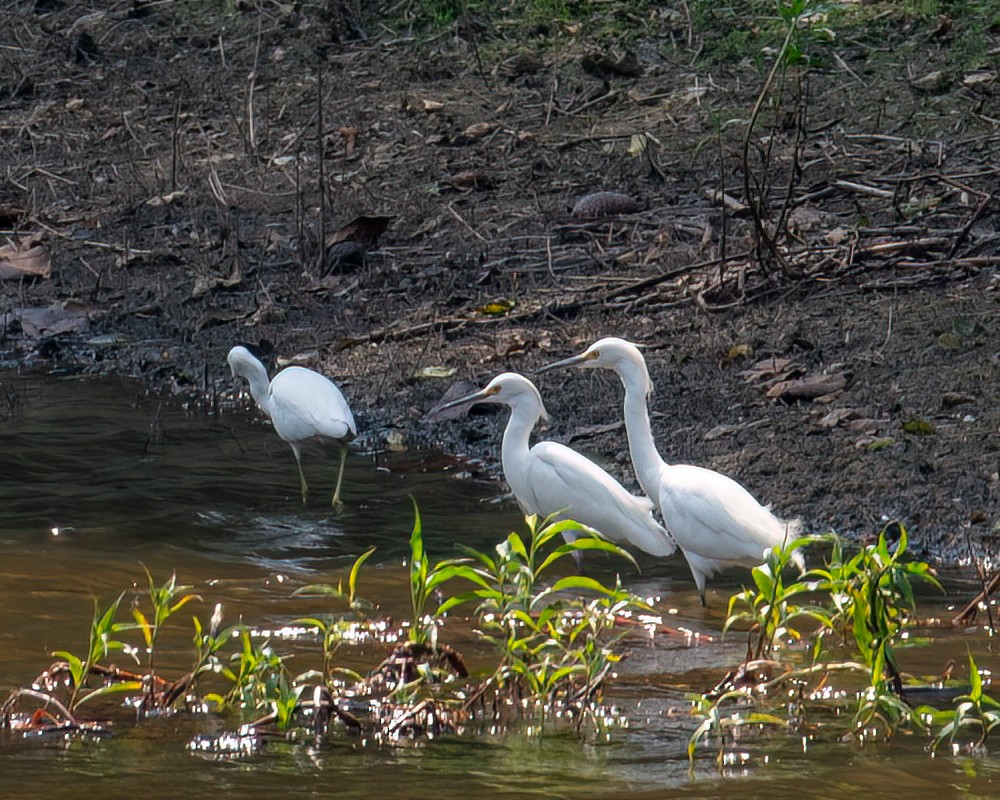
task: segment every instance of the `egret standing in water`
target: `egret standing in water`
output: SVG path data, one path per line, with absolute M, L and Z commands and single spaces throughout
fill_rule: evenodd
M 294 454 L 300 475 L 303 503 L 307 502 L 309 489 L 302 469 L 300 446 L 302 442 L 314 437 L 333 440 L 340 444 L 340 465 L 332 505 L 338 508 L 348 443 L 357 436 L 357 427 L 349 405 L 340 390 L 331 380 L 312 370 L 296 366 L 286 367 L 269 382 L 265 366 L 245 346 L 235 346 L 229 352 L 228 361 L 234 377 L 242 377 L 248 381 L 251 394 L 262 411 L 267 414 L 280 438 L 289 444 Z
M 511 414 L 503 436 L 501 451 L 503 472 L 523 513 L 546 517 L 557 512 L 563 519 L 571 519 L 594 529 L 611 541 L 631 544 L 653 555 L 668 556 L 676 550 L 676 544 L 652 516 L 652 504 L 648 499 L 633 496 L 600 467 L 579 453 L 559 443 L 544 441 L 530 446 L 530 434 L 537 422 L 546 415 L 540 393 L 531 381 L 517 373 L 503 373 L 494 378 L 481 390 L 449 403 L 444 408 L 479 402 L 499 403 L 509 406 Z
M 583 353 L 543 367 L 540 372 L 571 366 L 609 369 L 617 373 L 625 388 L 624 416 L 631 457 L 638 481 L 659 509 L 667 529 L 676 541 L 689 564 L 703 605 L 706 579 L 721 569 L 733 566 L 756 566 L 762 562 L 768 549 L 780 546 L 800 535 L 800 520 L 783 521 L 762 505 L 741 484 L 722 474 L 699 466 L 667 464 L 659 454 L 652 433 L 647 401 L 653 387 L 644 358 L 634 344 L 618 338 L 604 338 L 591 345 Z M 800 569 L 805 569 L 801 554 L 796 552 L 792 558 Z

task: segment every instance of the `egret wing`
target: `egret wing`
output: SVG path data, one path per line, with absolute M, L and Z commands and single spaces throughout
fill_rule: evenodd
M 785 523 L 759 502 L 739 483 L 718 472 L 690 465 L 672 465 L 663 467 L 660 485 L 660 509 L 665 523 L 682 549 L 702 558 L 721 562 L 725 565 L 753 566 L 762 562 L 765 549 L 782 544 L 786 538 L 795 538 L 797 527 L 794 523 Z
M 288 367 L 280 372 L 272 381 L 270 387 L 270 397 L 272 408 L 272 420 L 279 436 L 288 441 L 300 441 L 315 436 L 320 436 L 340 441 L 349 441 L 356 436 L 357 430 L 352 412 L 339 388 L 331 381 L 318 373 L 301 367 Z
M 574 450 L 554 442 L 541 442 L 532 448 L 526 476 L 527 491 L 531 503 L 537 507 L 538 513 L 546 515 L 566 509 L 563 515 L 596 529 L 609 539 L 621 543 L 630 543 L 652 554 L 665 556 L 674 553 L 676 545 L 664 529 L 652 516 L 652 503 L 646 498 L 632 495 L 599 466 Z

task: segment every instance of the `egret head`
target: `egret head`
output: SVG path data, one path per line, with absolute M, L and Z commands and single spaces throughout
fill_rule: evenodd
M 245 375 L 245 369 L 247 365 L 257 360 L 250 352 L 247 348 L 241 345 L 237 345 L 230 350 L 227 358 L 233 377 L 240 377 Z
M 517 373 L 502 373 L 491 380 L 483 389 L 452 401 L 441 407 L 442 410 L 463 405 L 472 405 L 479 402 L 488 402 L 504 404 L 511 407 L 520 406 L 527 406 L 536 407 L 541 417 L 547 417 L 541 397 L 537 389 L 529 379 Z
M 542 367 L 537 372 L 542 373 L 564 367 L 574 366 L 590 368 L 601 368 L 618 370 L 619 368 L 643 363 L 643 359 L 637 345 L 620 338 L 608 337 L 599 340 L 591 345 L 580 354 Z

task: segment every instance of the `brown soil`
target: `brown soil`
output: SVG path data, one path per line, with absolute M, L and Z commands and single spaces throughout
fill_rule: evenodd
M 496 465 L 502 414 L 432 424 L 422 417 L 459 378 L 479 384 L 503 369 L 525 372 L 577 351 L 602 334 L 648 343 L 661 448 L 668 459 L 706 465 L 734 475 L 783 514 L 803 516 L 809 528 L 869 534 L 890 518 L 905 520 L 917 545 L 952 558 L 966 554 L 967 533 L 988 548 L 1000 524 L 998 365 L 998 95 L 996 31 L 982 67 L 923 78 L 948 61 L 950 33 L 898 18 L 889 22 L 896 39 L 846 37 L 801 81 L 793 70 L 776 104 L 766 104 L 751 141 L 752 196 L 766 198 L 764 216 L 781 230 L 774 254 L 758 246 L 743 184 L 742 132 L 771 63 L 709 64 L 698 59 L 705 42 L 673 8 L 654 5 L 635 21 L 644 33 L 629 46 L 589 32 L 629 6 L 608 4 L 583 26 L 500 27 L 477 18 L 436 33 L 414 33 L 350 13 L 340 3 L 236 3 L 237 10 L 210 12 L 211 3 L 99 3 L 41 0 L 5 4 L 8 22 L 0 57 L 0 150 L 4 173 L 0 219 L 11 240 L 32 238 L 44 249 L 6 263 L 51 265 L 51 278 L 0 280 L 5 361 L 136 377 L 190 399 L 215 401 L 237 388 L 224 364 L 227 349 L 238 341 L 271 343 L 275 354 L 311 363 L 342 383 L 373 447 L 440 447 Z M 544 434 L 586 448 L 634 486 L 620 421 L 620 390 L 608 376 L 567 371 L 539 382 L 553 420 Z M 638 204 L 592 220 L 570 212 L 580 197 L 603 189 L 623 193 Z M 794 399 L 778 379 L 828 380 L 818 398 Z M 341 228 L 361 214 L 394 217 L 383 234 Z M 780 370 L 750 367 L 765 358 L 792 360 Z M 725 214 L 711 196 L 722 187 L 734 201 Z M 321 257 L 321 240 L 345 239 Z M 419 372 L 443 366 L 445 378 Z

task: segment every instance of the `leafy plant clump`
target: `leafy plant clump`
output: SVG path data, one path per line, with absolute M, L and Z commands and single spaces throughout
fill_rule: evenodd
M 898 649 L 907 638 L 916 614 L 915 583 L 942 589 L 928 563 L 907 559 L 908 537 L 905 528 L 896 524 L 881 532 L 877 541 L 848 556 L 843 541 L 836 535 L 804 537 L 768 554 L 764 563 L 752 570 L 754 585 L 731 597 L 725 630 L 744 625 L 748 632 L 747 658 L 712 689 L 695 699 L 693 713 L 703 719 L 689 741 L 689 756 L 693 761 L 700 747 L 714 740 L 720 764 L 727 749 L 740 735 L 769 729 L 794 731 L 797 736 L 808 738 L 823 730 L 862 742 L 875 738 L 886 740 L 903 730 L 934 734 L 933 748 L 957 740 L 972 748 L 980 747 L 1000 721 L 1000 704 L 985 695 L 975 661 L 969 656 L 970 686 L 950 710 L 940 710 L 915 700 L 928 696 L 949 697 L 955 691 L 942 683 L 932 685 L 905 674 L 899 662 Z M 788 583 L 781 574 L 795 549 L 809 545 L 830 547 L 826 563 Z M 796 648 L 788 662 L 778 657 L 790 644 Z M 853 714 L 843 714 L 844 704 L 854 695 Z M 834 682 L 843 682 L 844 688 L 834 689 Z
M 463 557 L 431 562 L 426 549 L 417 509 L 410 539 L 409 576 L 412 615 L 385 659 L 364 675 L 339 661 L 345 644 L 367 638 L 392 643 L 385 621 L 374 616 L 376 606 L 358 595 L 359 577 L 374 548 L 360 555 L 338 585 L 312 584 L 295 591 L 295 595 L 331 599 L 341 609 L 293 621 L 318 641 L 317 668 L 294 673 L 288 656 L 244 622 L 224 628 L 222 606 L 216 605 L 208 622 L 194 615 L 191 667 L 179 677 L 166 678 L 160 664 L 177 662 L 177 652 L 164 653 L 163 634 L 184 606 L 202 600 L 173 576 L 159 585 L 147 570 L 148 589 L 132 598 L 130 620 L 121 619 L 124 591 L 105 610 L 96 605 L 85 653 L 56 651 L 57 660 L 28 688 L 14 689 L 0 708 L 0 726 L 26 733 L 103 733 L 121 705 L 95 705 L 98 698 L 125 697 L 125 706 L 141 718 L 185 710 L 192 713 L 225 712 L 245 721 L 237 734 L 195 738 L 193 749 L 237 754 L 257 748 L 265 735 L 299 738 L 329 735 L 335 722 L 374 741 L 454 731 L 478 716 L 512 725 L 527 714 L 534 723 L 545 723 L 547 709 L 565 711 L 578 722 L 603 719 L 597 710 L 605 680 L 621 655 L 621 615 L 643 604 L 618 585 L 610 588 L 591 578 L 553 574 L 566 556 L 598 551 L 631 560 L 626 553 L 575 522 L 529 519 L 527 535 L 512 533 L 489 554 L 468 549 Z M 482 635 L 498 656 L 496 666 L 474 679 L 459 653 L 438 639 L 450 611 L 472 605 Z M 126 671 L 109 661 L 116 653 L 131 656 L 135 668 Z M 561 534 L 571 534 L 573 541 L 563 542 Z

